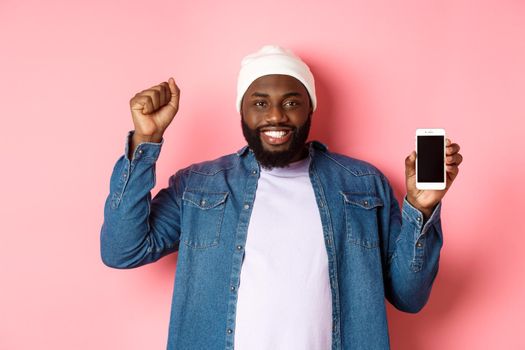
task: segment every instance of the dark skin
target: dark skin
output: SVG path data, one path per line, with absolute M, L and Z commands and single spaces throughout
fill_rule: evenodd
M 306 88 L 295 78 L 285 75 L 268 75 L 256 79 L 250 86 L 244 96 L 241 107 L 241 117 L 253 131 L 261 127 L 261 131 L 291 133 L 293 128 L 302 126 L 312 113 L 312 108 Z M 180 91 L 171 77 L 168 81 L 137 93 L 130 101 L 130 106 L 135 129 L 130 150 L 129 158 L 131 158 L 137 145 L 143 142 L 160 142 L 166 129 L 169 125 L 178 111 Z M 423 213 L 424 219 L 428 219 L 436 205 L 440 202 L 452 184 L 459 172 L 459 166 L 464 159 L 459 152 L 460 146 L 447 138 L 446 151 L 446 188 L 442 190 L 420 190 L 416 189 L 415 168 L 416 155 L 414 150 L 405 160 L 405 172 L 407 195 L 407 199 L 409 203 Z M 263 147 L 270 151 L 278 151 L 288 149 L 290 143 L 287 135 L 278 140 L 274 138 L 261 136 Z M 292 158 L 291 162 L 300 160 L 307 156 L 307 150 L 306 146 Z
M 309 96 L 307 91 L 303 84 L 293 77 L 286 75 L 266 75 L 255 80 L 249 87 L 244 95 L 241 106 L 241 115 L 246 124 L 253 130 L 258 129 L 262 131 L 289 131 L 293 128 L 301 127 L 312 113 L 312 108 Z M 262 143 L 264 148 L 269 151 L 282 151 L 288 149 L 290 145 L 290 140 L 282 143 L 271 143 L 261 136 Z M 292 158 L 291 162 L 297 161 L 306 157 L 308 153 L 306 146 Z

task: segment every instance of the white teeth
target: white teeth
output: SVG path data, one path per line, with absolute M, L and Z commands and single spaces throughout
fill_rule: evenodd
M 270 137 L 275 138 L 280 138 L 284 137 L 287 133 L 287 131 L 265 131 L 264 134 Z

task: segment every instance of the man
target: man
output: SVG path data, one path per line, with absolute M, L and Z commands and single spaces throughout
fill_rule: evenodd
M 330 152 L 319 142 L 306 142 L 313 113 L 317 104 L 314 79 L 308 67 L 291 52 L 276 46 L 266 46 L 243 60 L 238 80 L 237 107 L 241 115 L 242 130 L 248 144 L 236 153 L 179 170 L 152 201 L 150 196 L 155 180 L 154 166 L 160 151 L 164 132 L 177 113 L 180 93 L 173 79 L 138 93 L 130 102 L 135 130 L 129 135 L 126 153 L 118 161 L 113 171 L 101 235 L 101 253 L 104 264 L 117 268 L 132 268 L 153 262 L 170 253 L 179 251 L 168 339 L 168 349 L 389 349 L 389 342 L 384 298 L 400 310 L 417 313 L 427 302 L 437 271 L 442 239 L 440 219 L 441 200 L 457 175 L 462 158 L 458 145 L 447 140 L 447 185 L 444 191 L 417 190 L 415 186 L 415 151 L 405 159 L 407 193 L 401 213 L 388 181 L 378 169 L 365 162 Z

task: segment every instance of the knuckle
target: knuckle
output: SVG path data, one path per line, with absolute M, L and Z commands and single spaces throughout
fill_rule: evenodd
M 137 94 L 132 98 L 131 98 L 129 102 L 131 106 L 132 105 L 133 105 L 141 101 L 142 99 L 143 101 L 143 96 L 142 96 L 138 94 Z

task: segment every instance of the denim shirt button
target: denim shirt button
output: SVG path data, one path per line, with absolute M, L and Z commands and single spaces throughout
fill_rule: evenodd
M 257 174 L 257 170 L 254 170 L 253 169 L 252 174 L 256 175 L 254 174 Z
M 418 216 L 416 220 L 418 221 L 421 221 L 421 218 L 419 217 Z
M 230 329 L 227 329 L 227 333 L 230 334 L 232 334 L 233 330 L 232 332 L 232 329 L 228 328 Z
M 236 249 L 237 247 L 237 250 L 242 250 L 242 246 L 241 245 L 237 245 Z
M 235 286 L 231 286 L 231 288 L 230 288 L 232 292 L 235 291 Z
M 368 202 L 366 199 L 364 202 L 364 206 L 367 207 L 368 206 Z
M 202 199 L 200 203 L 202 207 L 203 206 L 206 204 L 206 200 L 203 199 L 203 201 Z
M 244 210 L 245 208 L 246 210 L 250 208 L 250 205 L 249 204 L 245 204 L 244 206 Z
M 416 246 L 420 248 L 424 246 L 423 245 L 421 242 L 417 242 Z
M 142 148 L 141 150 L 140 148 L 138 151 L 139 154 L 142 154 L 143 152 Z

